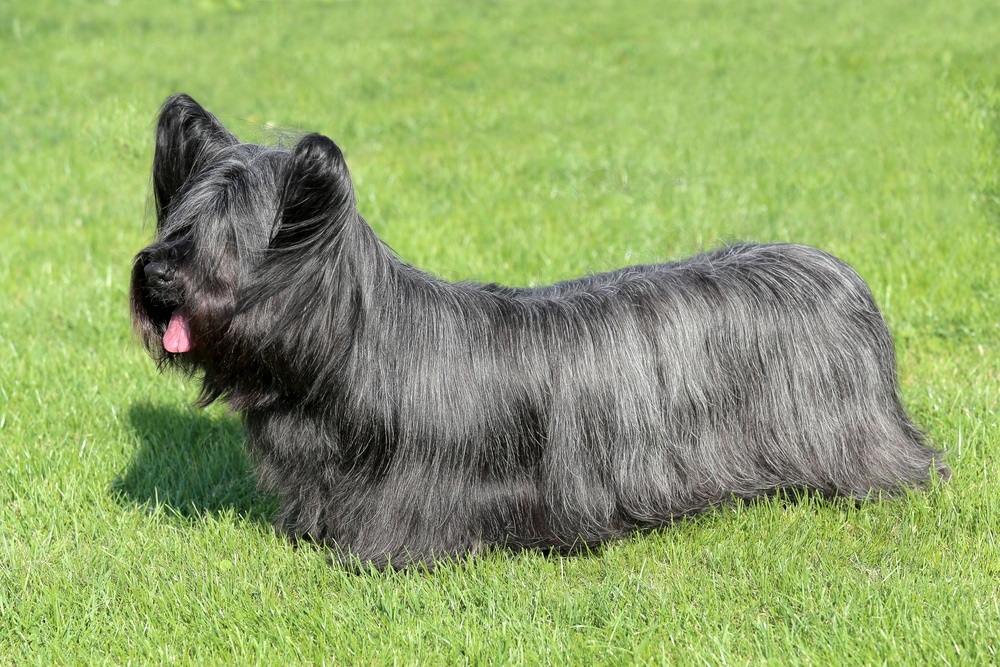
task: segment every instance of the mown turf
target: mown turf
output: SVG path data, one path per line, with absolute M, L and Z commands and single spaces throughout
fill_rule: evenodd
M 1000 59 L 1000 7 L 994 2 L 502 2 L 260 4 L 235 2 L 89 3 L 0 3 L 0 664 L 323 663 L 990 664 L 1000 649 L 1000 425 Z M 158 374 L 129 333 L 126 290 L 131 257 L 152 234 L 146 212 L 153 123 L 158 103 L 177 90 L 191 93 L 249 140 L 299 130 L 322 130 L 342 144 L 356 178 L 362 214 L 406 260 L 446 276 L 533 285 L 631 263 L 680 257 L 731 239 L 786 240 L 822 246 L 852 263 L 869 281 L 895 333 L 905 400 L 933 440 L 948 450 L 955 477 L 929 493 L 857 508 L 805 497 L 735 506 L 577 558 L 495 554 L 421 573 L 352 575 L 328 564 L 320 551 L 292 548 L 267 527 L 274 502 L 254 491 L 237 421 L 220 408 L 193 410 L 194 383 Z

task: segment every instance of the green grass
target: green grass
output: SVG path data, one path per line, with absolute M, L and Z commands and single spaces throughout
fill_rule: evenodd
M 587 664 L 995 664 L 1000 650 L 1000 350 L 1000 5 L 992 1 L 866 2 L 493 2 L 260 4 L 251 2 L 57 3 L 0 3 L 0 664 L 142 663 Z M 948 450 L 955 477 L 929 493 L 857 508 L 810 499 L 732 507 L 577 558 L 495 554 L 425 573 L 353 575 L 329 565 L 320 551 L 292 548 L 267 527 L 274 503 L 254 491 L 237 421 L 220 408 L 193 410 L 194 382 L 157 373 L 129 332 L 126 289 L 131 258 L 151 235 L 147 204 L 153 121 L 160 101 L 175 91 L 189 92 L 250 140 L 280 129 L 322 130 L 342 144 L 357 181 L 361 211 L 403 258 L 445 276 L 533 285 L 636 262 L 677 258 L 731 239 L 786 240 L 821 246 L 848 260 L 869 281 L 895 333 L 905 401 L 935 442 Z

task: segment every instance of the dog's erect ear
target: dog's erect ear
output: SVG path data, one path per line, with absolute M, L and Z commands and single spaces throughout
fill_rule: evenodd
M 153 164 L 153 176 L 158 225 L 162 224 L 169 214 L 172 201 L 190 176 L 212 160 L 225 148 L 239 143 L 238 139 L 225 129 L 222 123 L 190 97 L 183 94 L 177 94 L 167 99 L 160 112 L 156 133 L 156 143 Z
M 354 194 L 349 172 L 341 151 L 331 139 L 319 134 L 312 134 L 301 139 L 295 147 L 285 168 L 280 207 L 280 220 L 271 244 L 271 248 L 289 248 L 312 244 L 320 240 L 323 235 L 335 234 L 355 209 Z

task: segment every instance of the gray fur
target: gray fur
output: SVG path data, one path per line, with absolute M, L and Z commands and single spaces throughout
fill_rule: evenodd
M 790 244 L 730 246 L 679 262 L 632 267 L 536 289 L 441 281 L 402 262 L 379 240 L 357 212 L 351 182 L 339 148 L 323 136 L 307 136 L 291 151 L 239 143 L 189 97 L 169 99 L 161 116 L 154 170 L 159 214 L 157 241 L 137 256 L 132 295 L 136 326 L 157 358 L 202 375 L 204 402 L 222 397 L 242 413 L 261 482 L 283 499 L 277 525 L 294 537 L 306 537 L 376 566 L 398 566 L 495 547 L 562 549 L 600 543 L 638 529 L 657 527 L 733 498 L 753 498 L 783 489 L 803 489 L 860 500 L 927 484 L 934 473 L 947 478 L 948 468 L 907 416 L 900 403 L 892 339 L 867 285 L 848 265 L 821 250 Z M 187 313 L 196 346 L 185 354 L 168 354 L 158 343 L 175 312 Z M 172 269 L 151 285 L 147 265 L 168 262 Z

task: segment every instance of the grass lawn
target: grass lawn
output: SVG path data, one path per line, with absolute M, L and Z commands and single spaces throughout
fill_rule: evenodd
M 0 2 L 0 665 L 95 663 L 382 664 L 995 664 L 1000 658 L 1000 130 L 1000 5 L 993 0 L 906 2 L 681 1 L 330 3 L 106 2 Z M 220 407 L 194 410 L 195 382 L 158 373 L 128 330 L 127 287 L 131 258 L 153 233 L 148 201 L 153 122 L 160 102 L 174 91 L 189 92 L 248 140 L 292 130 L 321 130 L 342 145 L 356 179 L 361 213 L 404 259 L 444 276 L 534 285 L 634 263 L 677 258 L 731 240 L 792 241 L 824 247 L 848 261 L 869 281 L 895 334 L 904 397 L 916 420 L 948 454 L 954 478 L 926 494 L 856 507 L 809 498 L 730 507 L 578 558 L 496 554 L 426 572 L 352 575 L 328 564 L 322 551 L 293 548 L 268 528 L 274 501 L 255 492 L 237 420 Z

